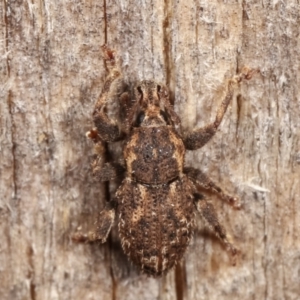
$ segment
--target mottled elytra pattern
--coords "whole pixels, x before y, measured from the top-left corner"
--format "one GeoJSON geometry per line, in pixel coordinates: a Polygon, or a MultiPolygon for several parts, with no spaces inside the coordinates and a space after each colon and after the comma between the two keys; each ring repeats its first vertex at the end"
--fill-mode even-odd
{"type": "Polygon", "coordinates": [[[226,94],[218,109],[215,121],[205,127],[196,129],[189,133],[182,134],[180,128],[180,119],[170,103],[167,88],[151,80],[140,82],[135,89],[134,101],[129,93],[123,90],[124,86],[121,73],[116,62],[114,51],[104,45],[102,49],[105,62],[109,73],[107,77],[101,94],[94,108],[93,119],[96,127],[86,134],[93,141],[97,157],[92,164],[93,174],[97,181],[106,181],[118,178],[124,178],[113,199],[98,216],[93,230],[87,233],[78,231],[72,236],[73,240],[80,242],[95,241],[105,242],[115,219],[116,212],[119,217],[119,233],[123,249],[130,260],[140,267],[142,271],[152,276],[159,276],[165,273],[182,259],[193,233],[195,212],[198,211],[206,223],[235,258],[237,250],[228,240],[225,230],[218,220],[214,207],[204,196],[202,192],[206,190],[216,193],[222,199],[236,208],[240,207],[239,201],[234,197],[226,194],[222,189],[199,170],[184,165],[185,149],[194,150],[203,146],[212,138],[220,124],[233,95],[235,84],[240,82],[244,79],[250,79],[255,71],[245,68],[237,75],[228,81],[226,94]],[[124,165],[114,162],[103,162],[104,143],[109,143],[124,140],[123,155],[124,165]],[[110,118],[108,109],[113,101],[117,101],[120,108],[119,121],[110,118]]]}
{"type": "Polygon", "coordinates": [[[193,201],[193,190],[187,177],[183,176],[182,178],[175,180],[171,183],[160,186],[139,184],[130,180],[124,180],[117,194],[119,205],[120,218],[119,225],[119,231],[124,251],[131,259],[135,263],[141,267],[146,272],[152,275],[160,275],[171,267],[183,256],[192,234],[195,207],[193,201]]]}

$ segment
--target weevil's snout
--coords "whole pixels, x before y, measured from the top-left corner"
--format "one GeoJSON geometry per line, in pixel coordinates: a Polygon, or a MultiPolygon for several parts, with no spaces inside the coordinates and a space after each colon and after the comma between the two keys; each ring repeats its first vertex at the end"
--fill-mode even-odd
{"type": "Polygon", "coordinates": [[[160,85],[155,82],[151,80],[145,80],[141,82],[140,83],[136,88],[137,92],[137,97],[141,107],[144,109],[149,109],[152,107],[159,107],[160,105],[160,95],[161,85],[160,85]]]}
{"type": "Polygon", "coordinates": [[[153,81],[149,80],[146,80],[141,82],[136,88],[136,97],[139,104],[140,110],[137,116],[136,122],[137,126],[146,126],[150,127],[168,125],[169,123],[167,113],[165,112],[164,103],[162,103],[161,98],[162,86],[153,81]]]}

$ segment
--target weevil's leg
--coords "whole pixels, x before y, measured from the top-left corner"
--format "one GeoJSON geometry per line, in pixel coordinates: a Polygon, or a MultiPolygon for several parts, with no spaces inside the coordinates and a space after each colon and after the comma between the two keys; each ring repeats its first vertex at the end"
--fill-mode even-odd
{"type": "Polygon", "coordinates": [[[94,143],[94,151],[96,155],[96,157],[93,162],[92,165],[92,170],[94,178],[98,181],[103,181],[101,182],[113,180],[123,175],[125,171],[125,168],[120,163],[104,162],[104,158],[105,148],[104,142],[101,139],[96,128],[95,128],[87,132],[87,137],[91,139],[94,143]]]}
{"type": "Polygon", "coordinates": [[[110,181],[120,177],[124,174],[125,170],[125,169],[121,164],[115,163],[106,163],[102,166],[98,166],[98,158],[96,158],[92,164],[93,174],[94,178],[98,180],[103,182],[106,181],[110,181]]]}
{"type": "Polygon", "coordinates": [[[220,223],[214,208],[212,204],[205,199],[201,194],[195,194],[195,202],[197,209],[200,213],[203,218],[206,222],[209,227],[218,238],[223,242],[225,246],[227,251],[231,253],[233,257],[233,264],[235,265],[236,261],[236,257],[238,250],[234,247],[232,243],[229,242],[226,232],[224,228],[220,223]]]}
{"type": "Polygon", "coordinates": [[[228,83],[227,92],[219,108],[218,109],[216,117],[214,122],[204,127],[196,129],[186,135],[184,139],[184,143],[186,147],[186,149],[191,150],[199,149],[203,146],[213,137],[217,130],[221,122],[229,104],[234,94],[234,88],[235,84],[240,82],[244,79],[250,79],[257,70],[250,69],[245,67],[240,74],[237,75],[230,79],[228,83]]]}
{"type": "Polygon", "coordinates": [[[107,114],[106,109],[107,104],[114,101],[121,94],[122,82],[122,76],[120,71],[116,63],[114,51],[104,45],[102,47],[103,57],[107,67],[108,71],[108,75],[105,82],[103,89],[99,98],[95,105],[93,113],[93,120],[96,127],[99,135],[103,141],[110,142],[120,139],[122,134],[120,129],[116,121],[110,119],[107,114]]]}
{"type": "Polygon", "coordinates": [[[95,227],[93,231],[89,231],[88,233],[83,233],[79,231],[72,235],[72,240],[76,241],[77,242],[90,242],[99,241],[102,243],[106,242],[109,233],[113,224],[115,217],[115,207],[114,202],[111,202],[107,203],[105,208],[99,214],[95,222],[95,227]]]}
{"type": "Polygon", "coordinates": [[[185,169],[184,167],[184,173],[199,187],[218,194],[222,200],[224,200],[234,207],[238,209],[241,208],[241,203],[240,203],[238,198],[236,197],[231,196],[227,194],[216,184],[206,175],[200,170],[195,168],[190,167],[186,167],[185,169]]]}
{"type": "Polygon", "coordinates": [[[132,117],[130,113],[132,111],[132,107],[134,102],[132,102],[130,96],[128,92],[125,92],[120,95],[120,112],[119,114],[123,129],[123,130],[126,135],[129,134],[131,128],[132,122],[132,117]]]}

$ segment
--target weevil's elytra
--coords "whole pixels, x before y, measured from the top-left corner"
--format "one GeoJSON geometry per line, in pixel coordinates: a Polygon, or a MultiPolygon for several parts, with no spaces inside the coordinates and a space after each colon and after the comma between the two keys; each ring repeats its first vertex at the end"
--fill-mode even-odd
{"type": "Polygon", "coordinates": [[[134,263],[138,265],[149,274],[154,275],[160,275],[175,264],[183,255],[191,237],[193,226],[194,212],[193,195],[186,176],[182,177],[169,184],[164,184],[160,186],[150,185],[145,185],[129,180],[124,180],[121,186],[120,193],[117,195],[121,203],[119,208],[120,214],[119,232],[124,251],[134,263]]]}
{"type": "Polygon", "coordinates": [[[118,228],[123,249],[130,260],[140,267],[142,271],[152,276],[159,276],[165,273],[182,259],[191,238],[194,227],[195,212],[198,211],[206,223],[224,244],[229,252],[235,257],[237,250],[228,240],[225,230],[218,220],[214,207],[203,195],[203,191],[207,190],[218,194],[220,198],[237,208],[241,207],[239,201],[234,197],[229,196],[203,173],[199,170],[184,165],[185,151],[198,149],[205,145],[214,135],[222,119],[233,96],[234,85],[245,79],[250,79],[255,71],[246,68],[238,75],[229,80],[226,94],[218,109],[216,118],[214,122],[202,128],[195,129],[191,132],[183,135],[178,129],[180,125],[180,119],[170,103],[166,87],[151,80],[140,82],[135,89],[135,101],[131,104],[128,92],[119,93],[119,102],[122,107],[123,125],[109,118],[106,110],[108,102],[120,87],[122,76],[115,59],[114,51],[104,45],[102,49],[105,62],[109,73],[106,79],[103,90],[95,106],[93,114],[93,120],[96,127],[86,135],[94,142],[96,152],[100,156],[92,163],[93,173],[97,181],[107,181],[119,177],[123,178],[114,198],[99,215],[95,229],[87,234],[78,232],[73,235],[73,240],[80,241],[98,241],[105,242],[112,226],[117,212],[119,216],[118,228]],[[102,163],[103,142],[111,143],[124,139],[123,153],[125,165],[121,165],[116,162],[102,163]]]}

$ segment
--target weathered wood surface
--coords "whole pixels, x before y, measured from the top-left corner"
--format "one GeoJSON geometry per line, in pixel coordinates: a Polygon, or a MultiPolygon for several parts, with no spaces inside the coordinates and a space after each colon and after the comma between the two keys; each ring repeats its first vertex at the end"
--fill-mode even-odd
{"type": "Polygon", "coordinates": [[[0,126],[0,226],[1,230],[0,263],[0,299],[6,299],[257,299],[299,299],[300,295],[300,78],[300,28],[300,1],[232,1],[147,1],[16,1],[2,0],[0,6],[1,18],[0,35],[0,98],[1,121],[0,126]],[[129,83],[146,78],[153,78],[168,85],[185,128],[193,128],[213,120],[226,80],[244,65],[260,69],[261,73],[248,82],[242,84],[214,139],[202,149],[188,154],[185,162],[201,168],[230,192],[239,196],[243,202],[243,210],[235,211],[214,197],[213,201],[225,226],[241,252],[237,266],[233,267],[223,247],[200,224],[182,264],[162,279],[148,278],[139,274],[123,255],[115,231],[106,245],[75,245],[70,239],[70,235],[80,224],[84,227],[93,222],[92,216],[104,205],[105,188],[100,184],[93,184],[89,164],[92,158],[92,145],[85,139],[85,133],[93,125],[90,115],[104,79],[105,71],[99,48],[105,41],[118,51],[125,78],[129,83]]]}

